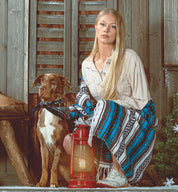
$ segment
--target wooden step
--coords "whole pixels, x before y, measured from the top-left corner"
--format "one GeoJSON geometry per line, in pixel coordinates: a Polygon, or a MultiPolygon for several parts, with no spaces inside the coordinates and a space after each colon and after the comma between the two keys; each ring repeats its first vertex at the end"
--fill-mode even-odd
{"type": "Polygon", "coordinates": [[[58,192],[92,192],[90,191],[97,192],[109,192],[113,191],[118,192],[116,191],[129,192],[178,192],[178,185],[173,185],[175,186],[167,187],[164,186],[160,187],[136,187],[120,188],[116,189],[106,188],[96,188],[88,189],[90,188],[82,189],[78,189],[60,188],[52,188],[44,187],[46,188],[34,187],[22,187],[20,186],[0,187],[0,191],[3,192],[11,192],[9,191],[16,192],[48,192],[46,191],[51,192],[55,191],[58,192]]]}

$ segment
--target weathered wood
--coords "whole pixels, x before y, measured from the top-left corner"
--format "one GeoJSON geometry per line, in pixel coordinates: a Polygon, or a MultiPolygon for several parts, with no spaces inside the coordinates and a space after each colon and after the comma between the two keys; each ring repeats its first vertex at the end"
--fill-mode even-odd
{"type": "Polygon", "coordinates": [[[79,29],[79,37],[82,38],[80,37],[85,38],[94,38],[95,36],[95,31],[94,27],[92,28],[83,28],[79,29]]]}
{"type": "Polygon", "coordinates": [[[1,187],[4,186],[8,186],[6,185],[11,186],[21,186],[21,184],[18,179],[16,174],[14,170],[14,173],[0,173],[0,185],[1,187]]]}
{"type": "Polygon", "coordinates": [[[56,65],[63,65],[63,56],[59,55],[38,55],[37,58],[37,64],[46,64],[51,65],[49,64],[53,65],[51,64],[56,65]]]}
{"type": "Polygon", "coordinates": [[[79,45],[79,50],[82,51],[91,51],[93,46],[93,42],[80,42],[79,45]]]}
{"type": "Polygon", "coordinates": [[[24,5],[25,1],[19,0],[8,0],[8,28],[7,35],[8,33],[7,56],[7,95],[20,100],[23,101],[24,99],[24,5]]]}
{"type": "Polygon", "coordinates": [[[119,11],[122,16],[124,20],[126,33],[125,42],[125,47],[127,48],[131,48],[132,46],[132,38],[135,38],[133,37],[132,36],[132,16],[131,18],[132,10],[132,2],[129,0],[119,0],[119,11]]]}
{"type": "MultiPolygon", "coordinates": [[[[36,30],[37,23],[36,19],[37,13],[37,0],[31,0],[30,3],[30,30],[29,41],[30,39],[29,46],[30,44],[29,53],[29,87],[30,89],[32,84],[32,83],[36,76],[36,35],[37,37],[36,32],[37,28],[36,30]]],[[[31,93],[31,89],[29,90],[31,93]]]]}
{"type": "Polygon", "coordinates": [[[172,109],[173,104],[172,101],[173,94],[178,92],[178,69],[177,67],[175,68],[170,68],[166,69],[165,74],[165,80],[167,91],[167,104],[170,104],[168,105],[167,106],[167,113],[170,113],[172,109]]]}
{"type": "Polygon", "coordinates": [[[71,53],[71,31],[72,21],[71,14],[72,4],[72,0],[69,0],[64,2],[64,8],[65,12],[64,17],[64,29],[65,33],[64,34],[64,50],[63,48],[64,54],[64,67],[63,76],[67,77],[70,81],[71,79],[71,70],[69,70],[71,67],[72,62],[71,53]]]}
{"type": "Polygon", "coordinates": [[[60,15],[39,15],[38,14],[37,19],[38,24],[63,24],[64,22],[64,17],[60,15]]]}
{"type": "Polygon", "coordinates": [[[79,18],[79,24],[90,24],[94,25],[95,23],[95,22],[97,15],[80,15],[79,18]]]}
{"type": "Polygon", "coordinates": [[[42,68],[40,69],[41,68],[37,69],[37,76],[45,73],[55,73],[61,75],[63,75],[63,69],[57,68],[56,69],[50,68],[42,68]]]}
{"type": "Polygon", "coordinates": [[[163,36],[162,29],[163,25],[162,20],[162,0],[150,0],[149,3],[149,35],[149,63],[150,83],[150,89],[151,95],[155,104],[156,110],[156,114],[160,121],[160,123],[165,115],[166,110],[165,109],[166,105],[165,98],[166,95],[164,87],[164,76],[162,67],[163,63],[163,42],[162,40],[163,36]]]}
{"type": "Polygon", "coordinates": [[[14,133],[13,129],[9,121],[3,120],[1,120],[0,123],[0,137],[5,147],[7,153],[16,172],[17,176],[19,179],[22,185],[28,186],[32,186],[33,182],[28,170],[21,152],[18,145],[17,144],[14,133]]]}
{"type": "Polygon", "coordinates": [[[137,52],[141,59],[146,69],[147,68],[148,70],[149,62],[149,45],[148,36],[149,32],[148,17],[149,13],[148,10],[149,6],[148,5],[149,1],[145,0],[136,0],[132,1],[132,35],[132,48],[137,52]]]}
{"type": "Polygon", "coordinates": [[[25,6],[24,17],[24,94],[23,103],[24,101],[26,105],[25,106],[25,111],[28,111],[28,105],[27,107],[28,103],[28,70],[29,54],[29,0],[25,0],[25,4],[24,8],[25,6]]]}
{"type": "Polygon", "coordinates": [[[0,30],[0,62],[0,72],[1,70],[0,79],[0,90],[5,94],[6,94],[7,86],[7,80],[6,82],[7,76],[7,72],[6,74],[7,68],[7,1],[5,0],[1,0],[0,3],[0,21],[1,25],[0,30]]]}
{"type": "Polygon", "coordinates": [[[106,6],[106,1],[102,2],[104,1],[80,1],[79,4],[79,11],[84,11],[82,10],[89,11],[93,11],[104,10],[102,9],[106,8],[107,4],[106,6]]]}
{"type": "MultiPolygon", "coordinates": [[[[7,174],[6,171],[6,164],[7,156],[5,150],[5,149],[1,140],[0,141],[0,175],[7,174]]],[[[0,186],[2,185],[1,182],[2,184],[1,178],[0,176],[0,186]]]]}
{"type": "Polygon", "coordinates": [[[53,1],[54,2],[50,1],[38,1],[38,11],[64,11],[64,4],[63,2],[59,2],[55,1],[57,2],[53,1]]]}
{"type": "Polygon", "coordinates": [[[164,0],[164,39],[165,46],[164,53],[164,59],[165,65],[173,64],[178,66],[178,21],[178,1],[176,0],[164,0]]]}
{"type": "Polygon", "coordinates": [[[63,42],[46,41],[38,41],[37,46],[37,51],[63,51],[63,42]]]}
{"type": "Polygon", "coordinates": [[[37,35],[37,37],[54,38],[64,38],[64,29],[62,28],[38,28],[37,35]]]}
{"type": "Polygon", "coordinates": [[[64,187],[65,188],[54,188],[44,187],[46,188],[28,187],[28,188],[17,186],[18,187],[10,186],[2,186],[4,187],[0,187],[0,191],[3,192],[31,192],[35,191],[42,192],[57,192],[83,192],[81,191],[90,192],[177,192],[178,188],[177,186],[165,187],[166,186],[156,187],[133,187],[117,188],[84,188],[86,189],[76,188],[76,189],[74,188],[72,189],[64,187]]]}
{"type": "Polygon", "coordinates": [[[118,6],[117,8],[117,0],[107,0],[107,7],[110,8],[115,8],[117,11],[118,6]]]}
{"type": "Polygon", "coordinates": [[[78,51],[78,28],[75,26],[78,26],[79,23],[78,18],[78,0],[74,0],[73,2],[72,0],[72,18],[74,19],[72,23],[72,35],[73,33],[72,38],[72,70],[71,68],[72,72],[71,76],[72,78],[71,84],[72,86],[74,91],[76,91],[76,89],[78,86],[78,54],[79,56],[78,51]]]}

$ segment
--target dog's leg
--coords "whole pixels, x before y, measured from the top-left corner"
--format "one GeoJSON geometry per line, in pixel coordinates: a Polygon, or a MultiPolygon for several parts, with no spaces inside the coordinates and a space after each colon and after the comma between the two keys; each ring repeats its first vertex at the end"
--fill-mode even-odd
{"type": "Polygon", "coordinates": [[[39,183],[36,184],[36,186],[41,187],[45,187],[47,185],[48,177],[48,166],[49,156],[49,152],[45,144],[41,143],[41,148],[40,146],[41,151],[42,165],[42,173],[41,178],[39,182],[39,183]]]}
{"type": "Polygon", "coordinates": [[[68,183],[69,183],[70,179],[71,179],[70,174],[70,163],[68,166],[64,165],[59,165],[59,172],[68,183]]]}
{"type": "Polygon", "coordinates": [[[52,163],[51,174],[50,183],[50,187],[56,187],[60,186],[58,184],[58,172],[59,162],[61,154],[61,150],[58,148],[57,147],[54,154],[53,165],[52,163]]]}

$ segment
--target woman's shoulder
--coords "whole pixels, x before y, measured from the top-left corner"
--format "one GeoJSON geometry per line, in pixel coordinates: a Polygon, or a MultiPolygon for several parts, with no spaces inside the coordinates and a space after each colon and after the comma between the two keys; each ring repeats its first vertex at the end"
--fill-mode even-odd
{"type": "Polygon", "coordinates": [[[82,63],[82,66],[86,66],[90,65],[93,61],[92,58],[88,57],[84,59],[82,63]]]}
{"type": "Polygon", "coordinates": [[[143,64],[140,58],[136,52],[137,51],[135,51],[132,49],[127,49],[125,50],[124,61],[124,65],[128,70],[128,68],[132,71],[136,69],[134,68],[142,68],[143,66],[143,64]]]}
{"type": "Polygon", "coordinates": [[[138,57],[138,56],[137,52],[132,49],[128,48],[126,49],[125,50],[125,57],[129,58],[133,58],[131,59],[136,58],[138,57]]]}

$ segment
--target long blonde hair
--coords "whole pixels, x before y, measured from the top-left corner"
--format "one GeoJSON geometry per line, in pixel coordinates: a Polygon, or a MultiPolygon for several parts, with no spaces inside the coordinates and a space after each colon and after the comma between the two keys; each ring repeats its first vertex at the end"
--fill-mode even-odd
{"type": "MultiPolygon", "coordinates": [[[[96,25],[98,21],[103,15],[112,15],[115,17],[116,23],[116,39],[112,54],[111,59],[110,67],[108,71],[107,75],[103,83],[103,99],[108,99],[113,100],[117,98],[117,91],[116,89],[119,78],[121,73],[122,66],[122,59],[124,55],[125,45],[125,26],[124,21],[120,13],[114,9],[112,9],[106,8],[99,13],[97,18],[96,21],[96,25]]],[[[98,50],[98,40],[95,34],[95,39],[93,48],[89,56],[89,58],[94,57],[98,50]]]]}

